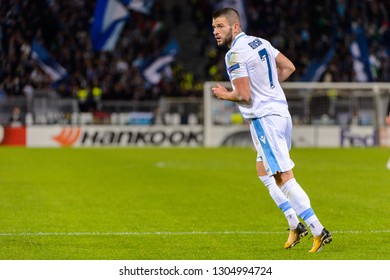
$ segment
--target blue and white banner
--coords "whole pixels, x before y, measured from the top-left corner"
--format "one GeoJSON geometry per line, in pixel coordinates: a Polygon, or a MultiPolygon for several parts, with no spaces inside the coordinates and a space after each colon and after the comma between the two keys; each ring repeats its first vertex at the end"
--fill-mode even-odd
{"type": "Polygon", "coordinates": [[[361,27],[357,27],[354,31],[356,38],[350,45],[350,50],[353,60],[353,66],[355,74],[355,78],[357,82],[369,82],[373,81],[371,70],[370,71],[369,53],[367,41],[364,31],[361,27]]]}
{"type": "Polygon", "coordinates": [[[94,14],[94,19],[92,24],[91,31],[92,46],[94,51],[112,51],[115,47],[117,41],[123,29],[123,28],[129,17],[129,12],[127,8],[121,1],[117,0],[97,0],[95,9],[94,14]]]}
{"type": "Polygon", "coordinates": [[[153,84],[158,84],[161,80],[164,75],[169,77],[171,74],[170,64],[175,60],[177,55],[179,51],[179,47],[176,40],[171,40],[160,54],[156,56],[146,58],[141,61],[136,62],[137,66],[148,83],[153,84]]]}
{"type": "Polygon", "coordinates": [[[300,80],[304,82],[318,82],[323,74],[326,70],[335,53],[335,48],[333,47],[328,50],[328,51],[326,55],[320,60],[315,60],[311,61],[305,73],[301,79],[300,80]]]}
{"type": "Polygon", "coordinates": [[[132,10],[145,14],[150,14],[152,8],[154,3],[154,0],[120,0],[125,6],[132,10]]]}
{"type": "Polygon", "coordinates": [[[216,10],[228,7],[233,8],[240,14],[241,26],[243,31],[246,32],[247,28],[247,20],[245,8],[245,0],[221,0],[216,4],[215,8],[216,10]]]}
{"type": "Polygon", "coordinates": [[[52,59],[49,54],[45,47],[38,42],[34,40],[31,47],[31,57],[36,61],[37,61],[39,65],[42,69],[50,78],[54,83],[59,81],[63,79],[67,76],[67,72],[66,69],[52,59]]]}

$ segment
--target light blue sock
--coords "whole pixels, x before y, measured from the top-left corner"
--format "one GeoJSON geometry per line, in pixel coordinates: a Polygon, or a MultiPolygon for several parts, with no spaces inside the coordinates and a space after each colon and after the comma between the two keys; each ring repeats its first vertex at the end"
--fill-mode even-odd
{"type": "Polygon", "coordinates": [[[293,209],[294,209],[310,228],[313,236],[318,236],[321,234],[323,227],[319,221],[313,210],[311,206],[309,197],[306,193],[294,178],[284,184],[281,188],[281,190],[286,196],[289,200],[293,209]]]}
{"type": "Polygon", "coordinates": [[[269,176],[259,176],[260,179],[267,188],[269,191],[270,195],[276,204],[282,211],[286,218],[288,222],[290,230],[291,229],[296,229],[299,222],[299,220],[296,213],[292,207],[291,206],[286,196],[276,184],[276,183],[273,177],[269,176]]]}

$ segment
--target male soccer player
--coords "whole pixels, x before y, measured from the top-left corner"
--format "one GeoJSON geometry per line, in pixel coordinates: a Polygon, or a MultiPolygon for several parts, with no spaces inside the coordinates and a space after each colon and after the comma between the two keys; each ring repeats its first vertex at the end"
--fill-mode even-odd
{"type": "Polygon", "coordinates": [[[229,91],[220,84],[213,88],[214,95],[221,100],[229,100],[235,102],[244,118],[249,121],[252,139],[258,153],[256,167],[259,178],[267,186],[274,201],[284,213],[288,221],[290,229],[289,236],[284,248],[288,249],[296,245],[308,231],[304,225],[300,223],[296,212],[309,227],[314,237],[313,245],[309,252],[318,252],[322,250],[324,245],[332,242],[332,235],[320,222],[312,209],[309,198],[294,177],[292,170],[294,164],[289,155],[291,144],[292,123],[285,95],[280,83],[287,79],[295,70],[293,63],[265,39],[247,35],[242,31],[238,12],[232,8],[223,8],[213,13],[212,26],[214,35],[218,46],[226,46],[230,49],[225,56],[226,67],[233,90],[229,91]]]}

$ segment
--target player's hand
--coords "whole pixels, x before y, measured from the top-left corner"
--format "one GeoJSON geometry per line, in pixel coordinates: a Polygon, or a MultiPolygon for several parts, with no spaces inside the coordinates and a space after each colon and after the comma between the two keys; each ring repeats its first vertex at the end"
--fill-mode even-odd
{"type": "Polygon", "coordinates": [[[228,92],[226,88],[219,83],[217,83],[217,86],[212,88],[214,95],[219,99],[224,99],[224,97],[227,93],[228,92]]]}

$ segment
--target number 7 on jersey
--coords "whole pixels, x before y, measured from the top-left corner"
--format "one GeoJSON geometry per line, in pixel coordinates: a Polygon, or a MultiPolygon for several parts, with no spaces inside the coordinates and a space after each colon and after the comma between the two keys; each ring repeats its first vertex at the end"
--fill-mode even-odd
{"type": "Polygon", "coordinates": [[[261,49],[258,53],[260,57],[261,61],[265,61],[267,62],[268,72],[269,79],[271,88],[274,88],[274,86],[272,74],[270,61],[269,56],[266,50],[267,49],[261,49]]]}

